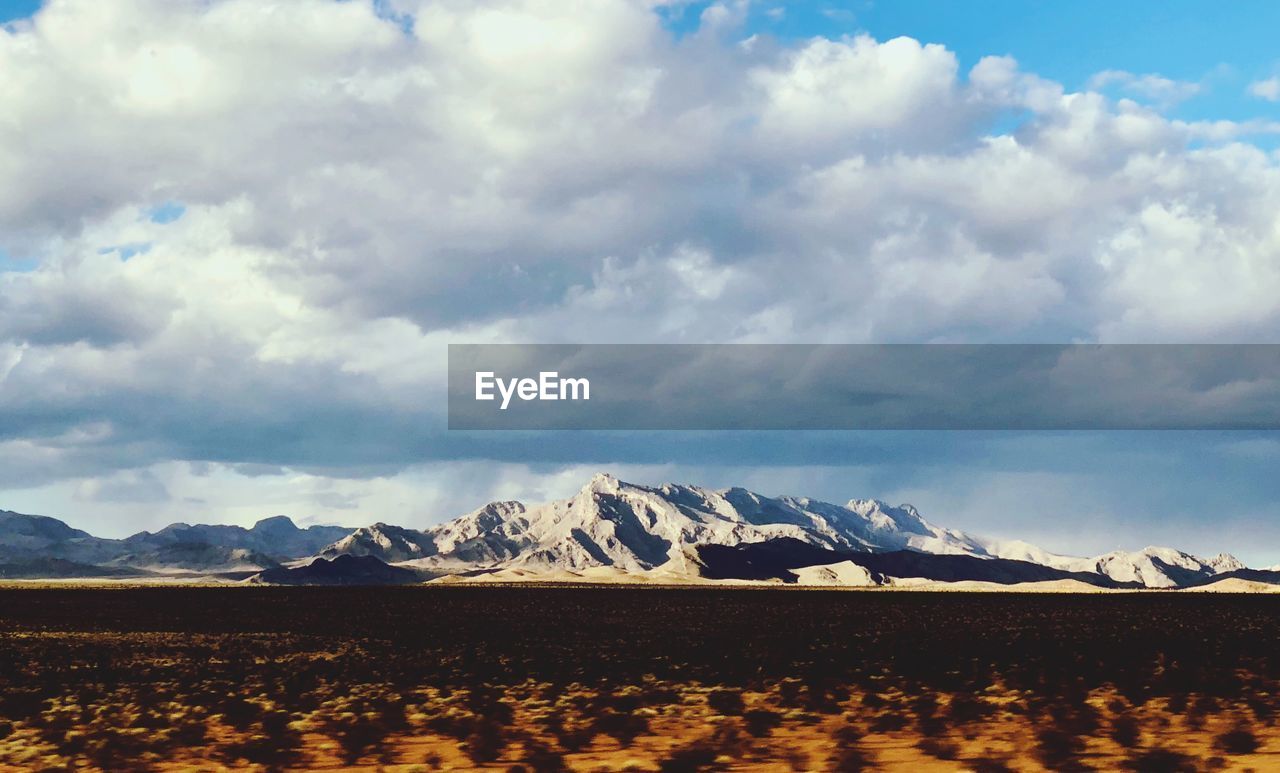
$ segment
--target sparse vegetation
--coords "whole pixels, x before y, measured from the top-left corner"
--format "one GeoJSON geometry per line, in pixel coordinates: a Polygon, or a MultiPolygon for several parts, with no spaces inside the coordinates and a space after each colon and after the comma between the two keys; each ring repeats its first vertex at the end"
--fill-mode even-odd
{"type": "Polygon", "coordinates": [[[1234,765],[1263,769],[1276,715],[1280,659],[1272,650],[1280,622],[1270,598],[1192,597],[1163,594],[1106,597],[587,588],[497,588],[0,590],[0,768],[59,770],[171,769],[210,763],[263,770],[350,766],[404,770],[473,769],[551,773],[579,770],[708,771],[768,764],[785,769],[865,770],[938,760],[984,773],[1022,769],[1030,759],[1052,770],[1182,771],[1234,765]]]}
{"type": "Polygon", "coordinates": [[[1111,725],[1110,738],[1121,747],[1128,749],[1136,747],[1140,741],[1141,733],[1140,725],[1135,717],[1129,714],[1120,714],[1112,719],[1111,725]]]}
{"type": "Polygon", "coordinates": [[[1124,767],[1136,773],[1196,773],[1200,768],[1195,758],[1173,750],[1161,748],[1155,748],[1136,754],[1128,759],[1124,767]]]}
{"type": "Polygon", "coordinates": [[[1243,726],[1238,726],[1216,737],[1215,747],[1226,754],[1235,755],[1245,755],[1254,753],[1260,746],[1259,740],[1253,731],[1243,726]]]}

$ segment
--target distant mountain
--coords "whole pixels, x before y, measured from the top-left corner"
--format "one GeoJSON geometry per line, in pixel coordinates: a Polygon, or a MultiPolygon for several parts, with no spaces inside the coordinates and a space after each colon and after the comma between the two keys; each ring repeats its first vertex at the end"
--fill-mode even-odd
{"type": "Polygon", "coordinates": [[[339,555],[333,559],[317,558],[305,565],[296,567],[278,567],[265,570],[247,579],[250,584],[294,585],[397,585],[419,583],[425,578],[413,570],[390,565],[372,556],[339,555]]]}
{"type": "Polygon", "coordinates": [[[529,508],[517,502],[497,502],[432,529],[418,531],[378,524],[362,529],[326,548],[321,555],[367,555],[433,569],[486,568],[500,567],[527,570],[577,570],[603,566],[639,573],[660,567],[697,574],[698,565],[693,547],[704,544],[739,544],[787,537],[820,547],[858,551],[911,549],[931,552],[988,555],[981,543],[959,532],[938,528],[927,522],[911,506],[891,507],[873,500],[853,500],[846,507],[804,498],[767,498],[742,489],[719,491],[680,485],[647,487],[624,483],[609,475],[596,475],[572,498],[529,508]]]}
{"type": "Polygon", "coordinates": [[[1244,564],[1232,555],[1225,553],[1220,553],[1215,556],[1206,562],[1207,567],[1211,569],[1214,573],[1226,573],[1244,569],[1248,569],[1244,564]]]}
{"type": "Polygon", "coordinates": [[[477,564],[492,565],[515,559],[521,551],[537,542],[537,536],[531,533],[524,505],[518,502],[494,502],[452,521],[427,531],[418,531],[381,523],[359,529],[322,551],[321,555],[328,557],[345,554],[374,556],[389,562],[415,561],[435,566],[463,567],[477,564]]]}
{"type": "Polygon", "coordinates": [[[126,567],[107,567],[80,563],[57,558],[35,558],[17,562],[0,564],[0,579],[52,579],[146,577],[150,572],[126,567]]]}
{"type": "Polygon", "coordinates": [[[320,551],[321,557],[332,559],[342,555],[373,557],[388,563],[408,561],[436,555],[437,551],[433,540],[423,532],[382,523],[375,524],[357,529],[320,551]]]}
{"type": "Polygon", "coordinates": [[[17,548],[40,549],[49,545],[79,539],[94,539],[89,533],[71,527],[59,520],[45,516],[21,514],[9,511],[0,511],[0,538],[4,545],[17,548]]]}
{"type": "Polygon", "coordinates": [[[107,565],[139,568],[159,573],[202,572],[218,573],[252,571],[278,566],[280,562],[270,556],[247,548],[227,547],[198,542],[176,542],[156,548],[127,553],[112,559],[107,565]]]}
{"type": "Polygon", "coordinates": [[[531,507],[515,502],[496,502],[447,523],[423,531],[380,523],[358,530],[322,550],[321,556],[370,555],[388,562],[451,573],[511,569],[524,577],[605,567],[637,574],[661,569],[668,574],[702,577],[700,547],[791,540],[822,550],[855,553],[911,552],[1018,562],[1053,569],[1055,578],[1080,578],[1089,583],[1111,586],[1179,587],[1241,566],[1237,560],[1224,554],[1207,561],[1173,549],[1155,548],[1083,558],[1055,554],[1025,542],[989,540],[931,524],[911,505],[892,506],[874,499],[854,499],[842,505],[801,497],[766,497],[738,487],[717,491],[688,485],[638,486],[603,474],[593,477],[578,493],[567,499],[531,507]]]}
{"type": "Polygon", "coordinates": [[[1220,554],[1207,561],[1185,552],[1169,548],[1148,547],[1137,552],[1118,551],[1091,558],[1075,558],[1063,556],[1046,555],[1039,562],[1056,568],[1077,572],[1090,572],[1103,575],[1120,582],[1135,582],[1150,588],[1171,588],[1191,585],[1220,574],[1245,567],[1238,560],[1228,554],[1220,554]]]}
{"type": "Polygon", "coordinates": [[[26,562],[38,558],[55,558],[75,563],[94,564],[109,560],[117,550],[117,541],[95,537],[84,531],[72,528],[60,520],[45,516],[21,514],[8,511],[0,511],[0,562],[26,562]]]}
{"type": "Polygon", "coordinates": [[[1226,580],[1232,579],[1275,586],[1280,586],[1280,567],[1272,567],[1268,569],[1253,569],[1242,567],[1191,582],[1185,587],[1199,587],[1226,580]]]}
{"type": "Polygon", "coordinates": [[[287,516],[276,516],[258,520],[251,529],[233,525],[190,525],[183,523],[175,523],[156,532],[141,532],[122,540],[132,550],[144,553],[159,550],[178,544],[199,544],[213,547],[248,550],[278,559],[289,559],[314,555],[327,545],[349,534],[351,529],[334,526],[316,526],[300,529],[287,516]]]}
{"type": "MultiPolygon", "coordinates": [[[[1171,548],[1152,547],[1085,558],[1055,554],[1024,541],[988,539],[932,524],[910,505],[893,506],[875,499],[853,499],[841,505],[803,497],[768,497],[740,488],[716,490],[689,485],[640,486],[598,473],[570,498],[533,506],[511,501],[494,502],[446,523],[421,530],[381,522],[355,529],[317,525],[302,530],[284,515],[263,519],[251,527],[178,524],[116,540],[98,538],[51,518],[0,512],[0,563],[14,564],[34,559],[55,559],[82,565],[164,573],[255,574],[255,582],[312,582],[341,573],[385,581],[374,563],[332,563],[342,558],[367,558],[424,577],[552,579],[608,576],[613,581],[679,582],[721,578],[790,580],[819,585],[881,584],[886,578],[1002,583],[1065,581],[1104,587],[1178,588],[1196,586],[1246,570],[1238,560],[1223,553],[1206,560],[1171,548]],[[326,561],[299,565],[312,556],[326,561]]],[[[394,572],[396,583],[410,576],[394,572]]]]}
{"type": "Polygon", "coordinates": [[[286,516],[267,517],[248,529],[239,526],[174,524],[153,533],[144,531],[121,540],[100,538],[49,517],[0,511],[0,564],[20,568],[10,572],[24,572],[26,576],[66,577],[71,576],[125,576],[132,570],[163,573],[209,572],[213,573],[255,571],[314,555],[327,545],[351,532],[347,527],[316,526],[300,529],[286,516]]]}

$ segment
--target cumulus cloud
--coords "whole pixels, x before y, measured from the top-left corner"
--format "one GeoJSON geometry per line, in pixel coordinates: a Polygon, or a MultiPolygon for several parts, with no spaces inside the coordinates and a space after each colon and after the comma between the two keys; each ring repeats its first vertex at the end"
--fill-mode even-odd
{"type": "Polygon", "coordinates": [[[1280,76],[1252,82],[1248,87],[1248,91],[1252,96],[1272,102],[1280,101],[1280,76]]]}
{"type": "Polygon", "coordinates": [[[739,341],[1274,340],[1279,329],[1280,170],[1275,156],[1242,141],[1267,124],[1174,121],[1162,109],[1192,93],[1191,85],[1117,72],[1079,93],[996,56],[963,73],[953,53],[934,42],[861,36],[788,42],[744,35],[738,3],[715,5],[694,34],[673,37],[651,5],[639,1],[333,2],[326,0],[50,0],[34,19],[0,31],[0,252],[32,258],[32,270],[0,272],[0,455],[31,481],[102,475],[178,459],[305,469],[310,474],[368,479],[432,459],[512,452],[443,433],[444,355],[447,341],[739,341]],[[166,203],[179,217],[154,217],[166,203]]]}
{"type": "Polygon", "coordinates": [[[970,113],[960,98],[955,55],[938,44],[922,45],[912,38],[900,37],[882,43],[862,34],[851,39],[831,40],[818,37],[796,50],[783,53],[780,60],[751,70],[750,79],[762,94],[756,110],[758,141],[766,148],[812,163],[827,154],[840,158],[871,148],[898,151],[907,150],[917,143],[931,145],[962,132],[970,113]]]}

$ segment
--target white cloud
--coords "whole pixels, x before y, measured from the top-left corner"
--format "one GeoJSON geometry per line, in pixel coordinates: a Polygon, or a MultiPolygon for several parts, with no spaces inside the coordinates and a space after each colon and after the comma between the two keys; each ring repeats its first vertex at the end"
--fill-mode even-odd
{"type": "Polygon", "coordinates": [[[1195,96],[1202,92],[1204,87],[1201,83],[1174,80],[1153,73],[1137,74],[1121,70],[1104,70],[1091,77],[1088,83],[1090,89],[1102,91],[1113,89],[1139,98],[1161,107],[1170,107],[1195,96]]]}
{"type": "Polygon", "coordinates": [[[750,80],[764,93],[757,118],[763,149],[813,159],[824,152],[845,154],[860,147],[909,148],[915,142],[936,141],[964,127],[968,114],[958,96],[956,56],[940,45],[922,45],[912,38],[900,37],[882,43],[864,35],[842,40],[814,39],[793,52],[785,52],[780,61],[753,69],[750,80]]]}
{"type": "MultiPolygon", "coordinates": [[[[534,503],[570,496],[600,469],[586,465],[567,465],[555,470],[486,460],[446,462],[414,467],[388,475],[365,478],[329,477],[286,468],[251,475],[236,465],[169,462],[114,473],[28,487],[15,487],[6,492],[6,510],[55,515],[98,536],[122,537],[142,529],[155,530],[176,521],[209,523],[216,522],[250,526],[263,517],[287,513],[299,524],[339,524],[353,527],[383,521],[418,529],[441,523],[492,501],[512,499],[534,503]]],[[[671,466],[658,465],[606,464],[607,469],[636,482],[661,482],[675,474],[671,466]]]]}
{"type": "Polygon", "coordinates": [[[1128,227],[1114,235],[1099,254],[1099,263],[1108,275],[1105,298],[1122,313],[1102,325],[1101,337],[1105,340],[1161,339],[1173,332],[1188,340],[1200,338],[1209,332],[1235,340],[1250,339],[1249,323],[1259,317],[1276,319],[1276,295],[1280,292],[1280,229],[1267,230],[1267,221],[1275,216],[1247,211],[1225,212],[1184,204],[1147,206],[1128,227]],[[1230,296],[1230,305],[1221,301],[1230,296]]]}
{"type": "Polygon", "coordinates": [[[1280,77],[1271,77],[1273,78],[1259,80],[1251,83],[1248,88],[1249,95],[1272,102],[1280,101],[1280,77]]]}

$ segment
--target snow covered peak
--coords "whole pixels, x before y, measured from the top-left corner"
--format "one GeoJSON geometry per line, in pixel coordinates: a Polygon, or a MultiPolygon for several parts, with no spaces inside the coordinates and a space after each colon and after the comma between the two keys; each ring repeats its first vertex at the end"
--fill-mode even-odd
{"type": "Polygon", "coordinates": [[[845,507],[853,511],[864,515],[877,510],[886,509],[890,506],[881,500],[871,499],[853,498],[846,503],[845,507]]]}
{"type": "Polygon", "coordinates": [[[1247,568],[1244,564],[1232,555],[1225,553],[1220,553],[1207,561],[1207,565],[1213,569],[1215,573],[1219,574],[1247,568]]]}
{"type": "Polygon", "coordinates": [[[1084,571],[1100,573],[1120,582],[1136,582],[1151,588],[1172,588],[1209,577],[1220,572],[1212,564],[1186,552],[1167,547],[1149,546],[1137,552],[1115,551],[1088,559],[1057,557],[1055,561],[1048,565],[1073,571],[1084,571]]]}
{"type": "Polygon", "coordinates": [[[1170,547],[1154,546],[1148,546],[1137,552],[1141,555],[1160,559],[1172,564],[1190,567],[1201,566],[1205,563],[1191,554],[1170,547]]]}
{"type": "Polygon", "coordinates": [[[581,493],[618,493],[621,486],[625,485],[617,478],[611,474],[602,472],[596,474],[581,488],[581,493]]]}

